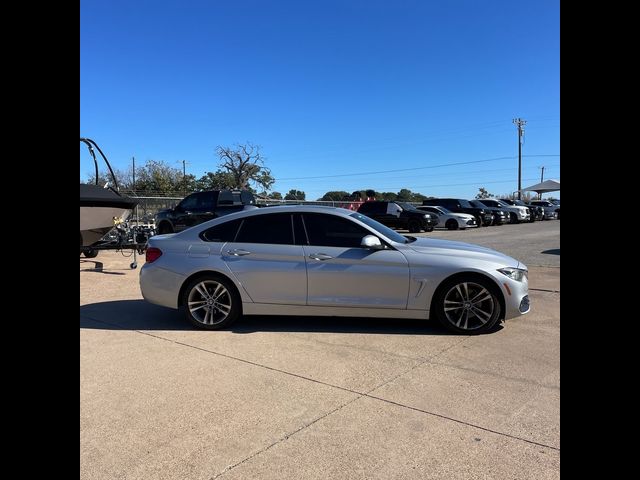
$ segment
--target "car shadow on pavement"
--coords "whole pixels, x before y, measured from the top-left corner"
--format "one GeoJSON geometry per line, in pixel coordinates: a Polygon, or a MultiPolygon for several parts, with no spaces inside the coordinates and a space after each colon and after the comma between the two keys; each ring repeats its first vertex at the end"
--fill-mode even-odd
{"type": "MultiPolygon", "coordinates": [[[[247,334],[259,332],[352,333],[420,335],[452,335],[435,321],[385,318],[343,317],[279,316],[271,316],[253,315],[240,318],[226,330],[239,334],[247,334]]],[[[181,312],[172,309],[160,307],[141,300],[120,300],[89,304],[80,306],[80,328],[108,330],[128,330],[203,331],[189,324],[181,312]]],[[[494,331],[503,328],[499,326],[494,331]]]]}
{"type": "Polygon", "coordinates": [[[93,263],[95,267],[91,268],[86,268],[79,270],[82,272],[97,272],[106,274],[117,275],[125,275],[125,273],[121,272],[109,271],[105,271],[103,262],[92,260],[85,260],[81,259],[80,262],[83,263],[93,263]]]}
{"type": "Polygon", "coordinates": [[[560,250],[559,248],[557,249],[551,249],[543,251],[540,253],[545,254],[560,255],[560,250]]]}

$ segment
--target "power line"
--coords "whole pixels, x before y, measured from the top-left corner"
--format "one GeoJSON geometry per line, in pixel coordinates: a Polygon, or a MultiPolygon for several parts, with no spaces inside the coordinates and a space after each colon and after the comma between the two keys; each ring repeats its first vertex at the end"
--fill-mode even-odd
{"type": "MultiPolygon", "coordinates": [[[[421,167],[417,167],[402,169],[397,169],[381,171],[375,171],[354,173],[330,175],[299,177],[287,177],[278,179],[277,181],[288,180],[301,180],[321,178],[332,178],[354,176],[390,173],[437,168],[448,166],[462,165],[512,159],[518,158],[513,156],[505,156],[501,157],[463,162],[455,162],[421,167]]],[[[537,157],[542,156],[561,156],[559,155],[528,155],[537,157]]]]}
{"type": "MultiPolygon", "coordinates": [[[[433,185],[424,185],[410,186],[413,188],[431,188],[444,187],[461,186],[480,185],[491,184],[508,183],[513,180],[501,180],[499,181],[478,181],[470,183],[447,184],[433,185]]],[[[386,190],[390,191],[402,188],[406,188],[406,186],[402,187],[376,187],[375,190],[386,190]]],[[[524,181],[532,181],[537,180],[537,178],[525,178],[524,181]]]]}
{"type": "MultiPolygon", "coordinates": [[[[451,171],[446,173],[428,174],[428,178],[457,177],[464,177],[470,175],[497,173],[509,173],[517,171],[517,167],[512,168],[505,168],[464,171],[465,172],[451,171]]],[[[415,176],[409,175],[403,175],[399,176],[392,176],[385,177],[385,180],[401,181],[415,179],[415,176]]],[[[277,180],[277,183],[282,184],[293,184],[299,182],[296,180],[277,180]]],[[[359,182],[375,181],[375,178],[367,179],[369,178],[362,178],[355,180],[359,182]]],[[[319,181],[325,180],[322,178],[318,178],[314,179],[308,180],[306,182],[319,181]]],[[[547,165],[547,169],[560,166],[560,164],[547,165]]],[[[524,166],[523,171],[531,170],[533,168],[540,168],[538,167],[528,167],[524,166]]]]}

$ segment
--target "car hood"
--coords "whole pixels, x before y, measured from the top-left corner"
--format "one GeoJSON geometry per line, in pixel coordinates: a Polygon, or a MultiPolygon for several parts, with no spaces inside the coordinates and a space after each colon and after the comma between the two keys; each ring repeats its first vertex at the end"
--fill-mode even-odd
{"type": "Polygon", "coordinates": [[[515,259],[492,249],[478,245],[463,242],[425,238],[419,238],[415,241],[405,246],[419,253],[433,254],[438,255],[447,255],[495,262],[507,266],[519,268],[527,268],[515,259]]]}
{"type": "Polygon", "coordinates": [[[460,213],[452,213],[451,216],[466,220],[474,219],[475,218],[474,216],[470,214],[460,213]]]}

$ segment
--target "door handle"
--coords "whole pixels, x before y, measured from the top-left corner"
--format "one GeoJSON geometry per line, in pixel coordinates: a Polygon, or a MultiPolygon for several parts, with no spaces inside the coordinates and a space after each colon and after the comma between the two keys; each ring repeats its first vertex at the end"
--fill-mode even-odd
{"type": "Polygon", "coordinates": [[[227,254],[234,256],[242,256],[249,255],[251,252],[241,249],[233,249],[227,251],[227,254]]]}
{"type": "Polygon", "coordinates": [[[321,253],[314,253],[316,254],[311,254],[310,253],[309,258],[316,260],[322,261],[332,259],[333,257],[329,255],[321,253]]]}

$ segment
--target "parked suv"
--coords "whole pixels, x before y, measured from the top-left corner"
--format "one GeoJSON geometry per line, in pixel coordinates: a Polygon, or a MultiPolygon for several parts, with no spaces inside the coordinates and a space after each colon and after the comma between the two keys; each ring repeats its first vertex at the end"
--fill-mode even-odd
{"type": "Polygon", "coordinates": [[[559,204],[556,204],[546,200],[532,200],[530,204],[541,206],[545,209],[545,212],[552,212],[559,221],[560,218],[560,208],[559,204]]]}
{"type": "Polygon", "coordinates": [[[444,198],[433,198],[424,200],[421,204],[431,206],[444,206],[449,210],[456,213],[467,213],[473,215],[478,223],[478,226],[486,225],[485,226],[491,225],[493,219],[493,215],[489,210],[472,206],[466,199],[444,198]]]}
{"type": "Polygon", "coordinates": [[[219,190],[211,191],[196,192],[184,198],[176,207],[158,212],[155,217],[155,223],[158,234],[178,232],[190,227],[221,216],[246,209],[257,208],[255,198],[251,192],[244,190],[219,190]]]}
{"type": "Polygon", "coordinates": [[[501,208],[509,211],[511,223],[519,223],[522,221],[529,221],[531,217],[531,213],[529,208],[525,206],[516,204],[515,201],[508,199],[483,199],[479,202],[487,206],[501,208]]]}
{"type": "Polygon", "coordinates": [[[439,219],[436,214],[423,212],[416,209],[413,205],[403,202],[377,201],[367,201],[358,208],[358,212],[371,218],[389,227],[407,229],[412,233],[417,233],[423,230],[430,233],[438,223],[439,219]]]}
{"type": "Polygon", "coordinates": [[[472,206],[480,208],[487,210],[491,212],[493,219],[491,224],[499,226],[510,222],[510,217],[509,212],[504,209],[493,207],[487,206],[483,204],[478,200],[469,200],[469,202],[472,206]]]}

